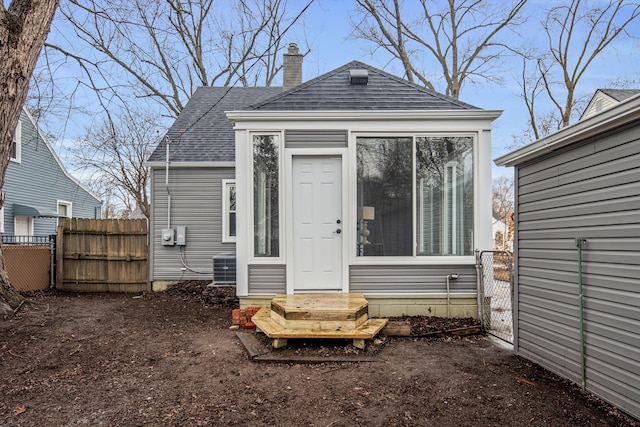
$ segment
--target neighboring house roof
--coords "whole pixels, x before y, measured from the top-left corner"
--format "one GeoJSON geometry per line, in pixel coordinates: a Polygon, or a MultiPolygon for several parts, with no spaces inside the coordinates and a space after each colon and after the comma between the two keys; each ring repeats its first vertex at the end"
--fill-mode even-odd
{"type": "Polygon", "coordinates": [[[358,61],[353,61],[336,69],[293,88],[274,97],[252,105],[251,108],[257,110],[301,111],[308,110],[447,110],[478,109],[478,108],[421,86],[409,82],[403,79],[358,61]],[[366,70],[368,74],[368,83],[362,85],[350,84],[350,70],[366,70]]]}
{"type": "Polygon", "coordinates": [[[594,137],[603,133],[616,130],[630,124],[637,123],[640,119],[640,90],[637,94],[608,109],[577,122],[554,133],[500,157],[493,161],[499,166],[515,166],[533,160],[546,154],[579,141],[594,137]]]}
{"type": "MultiPolygon", "coordinates": [[[[205,162],[233,162],[235,158],[235,136],[232,123],[225,116],[224,111],[229,110],[243,109],[256,102],[282,92],[282,87],[199,87],[193,94],[184,108],[166,134],[171,139],[170,154],[170,162],[196,161],[205,162]]],[[[147,160],[151,162],[166,162],[166,148],[163,140],[147,160]]]]}
{"type": "Polygon", "coordinates": [[[99,202],[102,203],[101,198],[85,185],[68,172],[55,152],[52,146],[44,134],[27,108],[23,106],[23,111],[31,122],[33,126],[36,130],[41,140],[42,140],[56,162],[60,169],[64,174],[66,176],[99,202]]]}
{"type": "Polygon", "coordinates": [[[640,89],[613,89],[601,88],[596,90],[596,91],[581,115],[580,120],[588,118],[619,103],[640,93],[640,89]]]}
{"type": "Polygon", "coordinates": [[[620,102],[625,100],[640,93],[640,89],[597,89],[601,92],[620,102]]]}
{"type": "MultiPolygon", "coordinates": [[[[285,92],[279,87],[202,87],[198,88],[167,133],[170,140],[170,162],[233,162],[235,158],[235,136],[232,123],[225,115],[225,111],[367,111],[371,110],[422,111],[426,110],[441,111],[482,110],[471,105],[412,83],[358,61],[353,61],[334,70],[299,85],[285,92]],[[367,70],[368,81],[366,85],[350,85],[350,70],[367,70]]],[[[157,166],[166,160],[166,148],[164,138],[147,161],[157,166]]]]}

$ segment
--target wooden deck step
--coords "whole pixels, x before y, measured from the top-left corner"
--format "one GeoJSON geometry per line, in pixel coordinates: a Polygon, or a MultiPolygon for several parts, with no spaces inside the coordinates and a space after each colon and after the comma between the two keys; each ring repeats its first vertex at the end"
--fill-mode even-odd
{"type": "Polygon", "coordinates": [[[251,319],[263,333],[274,339],[273,345],[277,348],[286,345],[287,339],[300,338],[314,338],[353,339],[356,347],[363,348],[365,339],[373,338],[387,323],[389,319],[368,319],[368,303],[362,294],[297,294],[293,295],[278,295],[272,300],[271,309],[262,308],[251,319]]]}

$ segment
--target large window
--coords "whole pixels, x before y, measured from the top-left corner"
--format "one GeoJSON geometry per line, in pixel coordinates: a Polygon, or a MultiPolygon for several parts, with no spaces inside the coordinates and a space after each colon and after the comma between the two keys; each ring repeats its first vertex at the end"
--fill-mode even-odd
{"type": "Polygon", "coordinates": [[[416,137],[358,137],[357,142],[357,174],[358,256],[464,255],[473,255],[473,137],[416,137]]]}
{"type": "Polygon", "coordinates": [[[223,212],[222,214],[223,242],[236,242],[236,185],[235,180],[222,180],[223,197],[223,212]]]}
{"type": "Polygon", "coordinates": [[[253,175],[254,213],[254,256],[259,257],[279,257],[279,170],[279,148],[278,137],[274,135],[253,135],[253,165],[254,171],[253,175]]]}

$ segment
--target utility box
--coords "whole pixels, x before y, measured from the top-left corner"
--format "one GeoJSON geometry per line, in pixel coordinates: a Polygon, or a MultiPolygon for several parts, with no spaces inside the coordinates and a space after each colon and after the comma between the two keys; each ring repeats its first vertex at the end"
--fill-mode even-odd
{"type": "Polygon", "coordinates": [[[174,238],[175,234],[175,230],[172,228],[162,229],[161,237],[162,245],[165,246],[171,246],[175,245],[175,241],[174,238]]]}
{"type": "Polygon", "coordinates": [[[186,244],[186,226],[176,226],[176,245],[181,246],[185,246],[186,244]]]}

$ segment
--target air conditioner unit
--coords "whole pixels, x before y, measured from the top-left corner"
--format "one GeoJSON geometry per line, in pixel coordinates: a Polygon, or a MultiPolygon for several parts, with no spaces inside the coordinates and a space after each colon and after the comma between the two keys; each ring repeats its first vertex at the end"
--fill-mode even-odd
{"type": "Polygon", "coordinates": [[[235,253],[220,253],[220,254],[213,256],[213,285],[236,285],[236,258],[235,253]]]}

